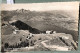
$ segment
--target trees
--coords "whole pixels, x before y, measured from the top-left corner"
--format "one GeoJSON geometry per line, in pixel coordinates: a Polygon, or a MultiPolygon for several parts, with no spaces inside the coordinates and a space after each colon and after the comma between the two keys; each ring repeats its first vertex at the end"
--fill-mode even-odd
{"type": "Polygon", "coordinates": [[[4,45],[5,48],[8,48],[9,46],[8,42],[7,44],[6,42],[4,45]]]}
{"type": "Polygon", "coordinates": [[[2,44],[1,48],[1,52],[4,52],[4,46],[2,44]]]}

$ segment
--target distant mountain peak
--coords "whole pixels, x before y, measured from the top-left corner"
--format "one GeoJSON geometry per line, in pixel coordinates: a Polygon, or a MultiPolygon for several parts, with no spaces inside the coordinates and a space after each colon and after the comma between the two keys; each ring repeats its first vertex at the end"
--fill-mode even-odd
{"type": "Polygon", "coordinates": [[[26,13],[31,11],[30,10],[22,9],[17,9],[16,12],[22,13],[26,13]]]}

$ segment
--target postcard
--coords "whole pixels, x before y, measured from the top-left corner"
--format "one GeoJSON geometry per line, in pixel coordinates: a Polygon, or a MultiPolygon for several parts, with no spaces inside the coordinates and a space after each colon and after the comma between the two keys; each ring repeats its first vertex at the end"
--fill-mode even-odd
{"type": "Polygon", "coordinates": [[[79,35],[78,32],[78,28],[79,12],[79,3],[77,2],[48,2],[46,3],[34,3],[18,4],[1,4],[1,51],[4,52],[19,52],[36,51],[74,51],[78,49],[78,39],[79,35]]]}

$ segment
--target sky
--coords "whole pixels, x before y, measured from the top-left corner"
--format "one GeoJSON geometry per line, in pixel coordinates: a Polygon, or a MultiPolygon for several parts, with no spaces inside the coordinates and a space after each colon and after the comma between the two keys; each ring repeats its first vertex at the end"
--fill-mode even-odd
{"type": "Polygon", "coordinates": [[[79,3],[77,2],[50,2],[46,3],[31,3],[21,4],[23,3],[19,4],[1,4],[1,10],[10,10],[23,9],[34,11],[44,11],[57,10],[78,10],[79,6],[79,3]]]}

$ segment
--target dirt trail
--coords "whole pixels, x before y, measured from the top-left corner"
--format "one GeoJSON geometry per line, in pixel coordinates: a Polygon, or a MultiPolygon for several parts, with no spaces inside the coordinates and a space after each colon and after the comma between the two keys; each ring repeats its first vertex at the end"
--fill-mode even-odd
{"type": "Polygon", "coordinates": [[[52,48],[57,50],[60,51],[68,51],[68,47],[64,47],[53,45],[47,45],[44,43],[48,41],[49,40],[46,40],[41,42],[44,46],[45,47],[51,49],[52,49],[52,48]]]}

